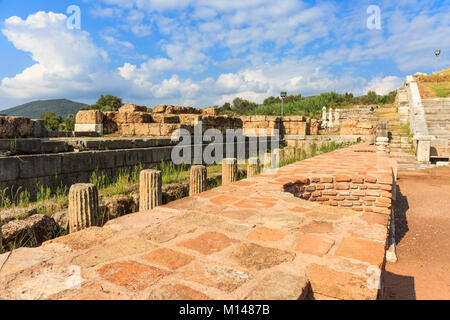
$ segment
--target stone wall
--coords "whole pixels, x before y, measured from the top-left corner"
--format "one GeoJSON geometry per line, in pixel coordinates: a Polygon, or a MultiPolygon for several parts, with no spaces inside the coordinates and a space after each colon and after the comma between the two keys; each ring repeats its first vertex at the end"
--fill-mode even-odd
{"type": "MultiPolygon", "coordinates": [[[[80,111],[79,116],[77,114],[77,126],[76,131],[83,130],[99,130],[99,125],[102,124],[104,132],[108,134],[113,133],[126,136],[170,136],[179,129],[185,129],[193,133],[194,126],[198,121],[202,121],[203,132],[209,129],[217,129],[225,134],[227,129],[242,129],[244,134],[253,135],[272,135],[275,131],[281,129],[281,122],[280,117],[274,116],[246,116],[242,117],[222,116],[217,116],[217,109],[213,108],[200,109],[189,107],[163,105],[155,106],[152,113],[148,113],[144,107],[128,104],[120,108],[118,112],[103,112],[101,116],[97,115],[99,111],[80,111]]],[[[285,134],[292,135],[301,135],[318,134],[319,124],[317,120],[309,119],[302,116],[292,116],[283,118],[283,130],[285,134]]]]}
{"type": "Polygon", "coordinates": [[[390,174],[383,177],[365,177],[361,175],[331,175],[319,177],[303,178],[299,182],[285,186],[285,191],[289,192],[300,198],[311,201],[319,202],[330,206],[351,208],[356,211],[374,212],[384,214],[390,214],[392,195],[392,188],[393,178],[390,174]]]}
{"type": "Polygon", "coordinates": [[[341,121],[341,125],[340,132],[341,135],[375,135],[377,128],[377,119],[372,120],[368,120],[361,118],[355,116],[349,119],[341,121]]]}
{"type": "MultiPolygon", "coordinates": [[[[88,182],[94,171],[102,172],[108,175],[116,175],[120,170],[131,169],[140,164],[145,168],[152,168],[164,162],[172,161],[171,155],[174,145],[127,149],[59,153],[32,155],[25,155],[10,157],[0,157],[0,190],[8,189],[8,196],[20,187],[22,191],[26,189],[32,193],[42,186],[58,187],[62,185],[69,186],[75,183],[88,182]]],[[[228,144],[222,143],[223,155],[228,145],[235,150],[238,142],[228,144]]],[[[245,156],[249,158],[249,139],[246,139],[245,143],[245,156]]],[[[195,154],[194,145],[184,147],[191,150],[191,158],[193,159],[195,154]]],[[[271,140],[267,139],[267,147],[270,148],[271,140]]],[[[203,149],[208,145],[204,144],[203,149]]]]}
{"type": "Polygon", "coordinates": [[[28,118],[22,117],[0,116],[0,139],[15,138],[22,138],[43,137],[47,137],[47,131],[42,120],[32,120],[28,118]]]}

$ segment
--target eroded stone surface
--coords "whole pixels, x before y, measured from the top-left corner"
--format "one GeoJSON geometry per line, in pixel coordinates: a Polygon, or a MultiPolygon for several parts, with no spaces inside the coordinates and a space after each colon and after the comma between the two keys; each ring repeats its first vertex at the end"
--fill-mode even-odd
{"type": "Polygon", "coordinates": [[[301,300],[306,298],[309,292],[309,281],[305,278],[282,272],[276,272],[268,275],[252,290],[247,299],[252,300],[260,299],[269,300],[301,300]]]}
{"type": "Polygon", "coordinates": [[[233,252],[232,257],[242,266],[247,268],[251,270],[259,270],[269,268],[280,264],[284,262],[289,262],[293,260],[296,254],[286,251],[277,249],[265,247],[250,243],[241,245],[237,250],[233,252]]]}
{"type": "Polygon", "coordinates": [[[158,264],[167,268],[173,270],[177,269],[193,261],[195,257],[179,252],[166,248],[162,248],[155,250],[144,256],[142,258],[148,261],[153,263],[158,264]]]}
{"type": "Polygon", "coordinates": [[[377,295],[377,288],[368,288],[368,278],[345,272],[339,272],[327,267],[313,264],[307,268],[307,276],[311,284],[313,292],[321,294],[325,296],[341,299],[354,299],[359,300],[376,299],[377,295]]]}
{"type": "Polygon", "coordinates": [[[206,255],[212,254],[220,251],[231,245],[235,240],[229,238],[225,235],[221,233],[215,232],[210,232],[202,235],[196,238],[188,240],[177,245],[197,251],[206,255]]]}
{"type": "Polygon", "coordinates": [[[210,300],[210,297],[198,291],[184,285],[180,284],[168,284],[155,289],[153,289],[148,298],[151,300],[210,300]]]}
{"type": "Polygon", "coordinates": [[[126,239],[122,239],[112,243],[101,246],[91,250],[86,253],[76,257],[72,260],[72,264],[84,267],[90,267],[106,262],[119,258],[128,256],[152,250],[155,246],[144,240],[132,238],[128,238],[126,239]]]}
{"type": "Polygon", "coordinates": [[[170,272],[150,266],[138,263],[134,261],[126,261],[124,262],[118,262],[106,265],[100,268],[98,272],[104,279],[133,291],[137,291],[142,290],[166,276],[170,274],[170,272]]]}
{"type": "Polygon", "coordinates": [[[199,283],[204,285],[213,287],[227,293],[231,293],[246,282],[250,280],[250,275],[244,272],[222,265],[217,265],[204,263],[202,264],[198,264],[187,269],[180,274],[183,279],[199,283]]]}
{"type": "Polygon", "coordinates": [[[308,254],[311,254],[319,256],[323,256],[327,254],[336,241],[326,238],[313,235],[301,234],[298,237],[297,245],[295,249],[300,252],[308,254]]]}

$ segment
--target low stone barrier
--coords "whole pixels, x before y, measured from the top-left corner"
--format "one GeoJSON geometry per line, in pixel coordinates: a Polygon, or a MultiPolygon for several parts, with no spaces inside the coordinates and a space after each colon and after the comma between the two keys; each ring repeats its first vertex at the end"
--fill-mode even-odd
{"type": "MultiPolygon", "coordinates": [[[[89,182],[90,177],[94,171],[102,172],[108,175],[115,175],[121,170],[131,170],[136,166],[140,165],[145,169],[155,167],[163,162],[171,161],[171,156],[174,145],[163,139],[163,146],[159,146],[139,148],[140,144],[136,142],[137,148],[128,149],[71,152],[31,155],[20,155],[12,157],[0,157],[0,190],[8,189],[7,194],[12,194],[20,187],[22,191],[26,189],[32,193],[42,186],[59,187],[62,185],[69,186],[75,183],[89,182]]],[[[245,158],[249,158],[249,137],[242,142],[222,143],[223,152],[225,156],[227,147],[236,150],[239,143],[244,144],[245,158]]],[[[186,149],[190,148],[192,158],[195,154],[194,145],[187,145],[186,149]]],[[[272,142],[270,137],[264,138],[269,149],[272,142]]],[[[202,149],[206,148],[207,144],[203,144],[202,149]]],[[[157,139],[152,144],[157,145],[157,139]]],[[[141,142],[144,146],[147,142],[141,142]]]]}

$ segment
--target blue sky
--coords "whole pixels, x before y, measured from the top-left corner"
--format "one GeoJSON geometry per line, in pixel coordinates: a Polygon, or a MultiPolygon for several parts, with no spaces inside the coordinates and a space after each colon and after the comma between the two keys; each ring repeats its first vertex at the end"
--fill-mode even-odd
{"type": "Polygon", "coordinates": [[[435,68],[436,61],[433,51],[441,48],[440,67],[450,66],[450,1],[369,1],[231,0],[46,0],[39,1],[19,0],[0,0],[0,109],[39,99],[66,98],[91,104],[102,94],[113,94],[121,97],[126,102],[152,106],[160,103],[187,105],[201,107],[230,102],[237,96],[261,103],[265,97],[284,91],[295,94],[311,95],[326,91],[349,92],[360,95],[372,89],[382,94],[401,86],[406,75],[421,72],[431,73],[435,68]],[[70,5],[79,6],[81,14],[81,29],[69,29],[66,22],[70,5]],[[380,29],[369,28],[367,22],[373,13],[366,10],[373,4],[380,8],[380,29]]]}

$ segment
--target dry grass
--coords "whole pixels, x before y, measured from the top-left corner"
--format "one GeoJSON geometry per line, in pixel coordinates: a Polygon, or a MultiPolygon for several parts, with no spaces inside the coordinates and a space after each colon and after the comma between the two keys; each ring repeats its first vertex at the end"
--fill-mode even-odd
{"type": "Polygon", "coordinates": [[[450,67],[432,75],[421,75],[415,77],[418,83],[419,90],[422,98],[445,98],[450,97],[450,67]]]}

